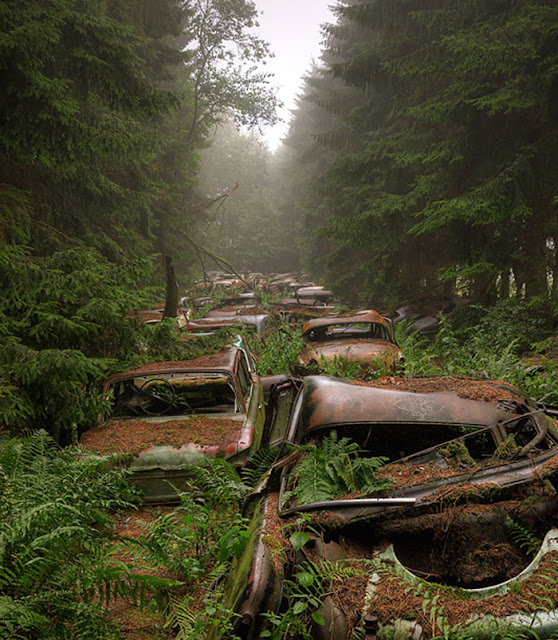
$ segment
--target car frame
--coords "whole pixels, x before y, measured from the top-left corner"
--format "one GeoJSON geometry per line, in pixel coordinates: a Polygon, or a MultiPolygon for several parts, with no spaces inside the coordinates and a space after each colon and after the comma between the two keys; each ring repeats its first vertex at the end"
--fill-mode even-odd
{"type": "MultiPolygon", "coordinates": [[[[274,390],[276,402],[285,406],[274,411],[282,425],[270,425],[270,440],[282,447],[282,455],[246,503],[246,513],[251,516],[250,535],[246,552],[227,582],[224,606],[235,612],[234,633],[244,640],[258,638],[285,614],[286,595],[300,577],[321,568],[365,566],[359,593],[351,591],[361,607],[356,613],[340,606],[331,584],[321,596],[302,587],[294,597],[303,601],[310,637],[322,640],[371,637],[423,638],[449,633],[450,622],[458,620],[451,628],[465,630],[472,638],[485,638],[488,630],[525,627],[543,635],[558,629],[558,612],[554,604],[543,614],[534,606],[522,613],[490,608],[493,595],[513,603],[514,593],[544,579],[550,561],[558,554],[558,432],[544,407],[532,403],[509,384],[471,381],[473,397],[483,384],[494,392],[496,400],[462,398],[454,391],[415,393],[373,387],[320,376],[309,376],[303,380],[281,381],[274,390]],[[371,495],[350,496],[304,504],[291,504],[285,498],[293,472],[305,449],[333,430],[344,436],[357,431],[360,445],[370,444],[368,433],[375,430],[373,451],[390,457],[382,472],[395,477],[393,486],[371,495]],[[505,538],[508,515],[549,529],[535,559],[521,558],[507,570],[509,574],[502,580],[495,563],[485,566],[487,585],[477,586],[431,583],[427,562],[442,565],[443,549],[432,542],[442,538],[453,553],[452,543],[444,538],[449,528],[457,540],[455,549],[483,549],[484,540],[495,532],[505,538]],[[486,435],[492,441],[490,452],[478,444],[461,460],[452,458],[452,451],[462,454],[474,437],[486,443],[486,435]],[[432,626],[432,600],[443,602],[447,616],[432,626]],[[390,607],[394,599],[409,600],[414,597],[408,610],[390,607]],[[472,601],[469,614],[459,614],[462,601],[472,601]],[[517,438],[517,448],[507,451],[511,435],[517,438]],[[426,477],[425,469],[430,463],[438,475],[426,477]],[[430,530],[439,532],[438,538],[423,537],[430,530]],[[298,532],[297,545],[289,532],[298,532]],[[404,456],[397,448],[409,446],[404,456]],[[290,405],[288,421],[283,418],[290,405]],[[529,507],[521,501],[530,498],[529,507]]],[[[502,545],[505,553],[511,544],[496,539],[493,548],[502,545]]],[[[462,559],[450,554],[463,574],[462,559]]]]}
{"type": "Polygon", "coordinates": [[[373,310],[364,310],[350,315],[328,316],[309,320],[303,327],[303,336],[306,346],[299,357],[299,363],[304,366],[319,368],[339,360],[359,363],[364,371],[384,367],[393,372],[403,371],[405,360],[403,354],[397,343],[392,321],[373,310]]]}
{"type": "Polygon", "coordinates": [[[80,443],[87,449],[123,455],[129,464],[132,483],[144,492],[146,502],[165,502],[178,500],[178,492],[188,490],[191,476],[191,467],[213,457],[223,457],[235,467],[241,467],[261,445],[265,420],[264,396],[260,378],[256,371],[254,359],[241,337],[237,336],[232,344],[218,353],[184,361],[155,362],[111,375],[104,384],[104,393],[113,399],[113,415],[81,435],[80,443]],[[115,415],[115,409],[123,415],[115,415]],[[136,434],[140,441],[133,440],[136,434]]]}

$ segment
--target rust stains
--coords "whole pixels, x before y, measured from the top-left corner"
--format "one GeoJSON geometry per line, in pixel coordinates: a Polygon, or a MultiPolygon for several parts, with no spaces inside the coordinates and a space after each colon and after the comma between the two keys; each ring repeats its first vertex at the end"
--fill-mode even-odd
{"type": "Polygon", "coordinates": [[[153,374],[160,374],[165,372],[190,371],[200,371],[207,370],[209,371],[222,370],[233,372],[235,359],[237,350],[228,348],[220,352],[213,354],[205,355],[189,360],[183,360],[152,362],[137,368],[117,373],[110,376],[105,383],[105,387],[115,380],[123,378],[148,375],[153,374]]]}
{"type": "Polygon", "coordinates": [[[376,323],[386,327],[386,320],[375,310],[364,310],[355,314],[323,317],[310,320],[303,326],[303,334],[314,328],[328,326],[333,324],[338,325],[344,324],[367,323],[376,323]]]}

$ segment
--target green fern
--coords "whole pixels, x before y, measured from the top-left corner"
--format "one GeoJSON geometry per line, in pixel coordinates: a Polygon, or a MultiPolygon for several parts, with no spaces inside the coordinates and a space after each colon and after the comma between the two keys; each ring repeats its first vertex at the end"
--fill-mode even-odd
{"type": "Polygon", "coordinates": [[[258,450],[249,460],[246,466],[240,470],[240,474],[243,482],[250,487],[255,487],[261,479],[275,462],[278,454],[279,448],[267,448],[265,447],[258,450]]]}
{"type": "Polygon", "coordinates": [[[251,491],[251,487],[243,482],[231,464],[221,458],[207,458],[201,463],[193,467],[191,471],[193,485],[201,490],[208,499],[221,503],[230,502],[238,502],[247,496],[251,491]]]}
{"type": "Polygon", "coordinates": [[[190,599],[173,596],[170,599],[168,612],[164,627],[175,629],[176,633],[175,640],[188,640],[192,637],[196,630],[196,625],[199,618],[198,614],[190,609],[190,599]]]}
{"type": "Polygon", "coordinates": [[[356,492],[362,494],[377,492],[390,487],[391,480],[377,478],[377,471],[388,459],[384,457],[364,457],[359,446],[348,438],[337,439],[337,432],[333,432],[322,440],[319,446],[309,446],[304,448],[306,454],[290,476],[288,496],[294,496],[299,504],[331,500],[338,498],[345,494],[356,492]]]}
{"type": "Polygon", "coordinates": [[[125,472],[115,469],[106,471],[104,461],[84,455],[76,448],[59,449],[46,433],[38,432],[30,437],[0,445],[0,594],[0,638],[47,638],[54,640],[76,637],[85,640],[118,638],[118,630],[108,619],[102,602],[118,593],[130,596],[140,594],[148,585],[142,586],[143,577],[137,578],[128,571],[109,565],[111,535],[108,526],[112,518],[108,510],[131,505],[135,495],[127,483],[125,472]]]}
{"type": "Polygon", "coordinates": [[[513,520],[510,516],[506,516],[504,523],[513,541],[531,558],[535,556],[540,548],[542,543],[542,540],[536,536],[533,532],[513,520]]]}

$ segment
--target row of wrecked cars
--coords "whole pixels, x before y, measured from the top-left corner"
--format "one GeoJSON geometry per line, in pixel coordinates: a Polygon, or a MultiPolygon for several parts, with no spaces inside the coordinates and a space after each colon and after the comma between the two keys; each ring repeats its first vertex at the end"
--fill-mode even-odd
{"type": "Polygon", "coordinates": [[[84,433],[80,443],[87,449],[105,454],[121,453],[129,462],[134,483],[144,491],[146,502],[168,502],[188,488],[191,469],[208,458],[222,457],[239,470],[263,448],[275,448],[276,460],[245,503],[244,511],[250,522],[246,551],[226,578],[223,606],[234,614],[231,620],[235,636],[245,639],[265,637],[282,626],[304,625],[306,635],[316,639],[375,638],[424,638],[454,634],[477,638],[506,636],[512,629],[542,637],[558,632],[558,496],[558,437],[555,407],[534,402],[506,383],[455,378],[442,379],[391,377],[370,382],[341,380],[315,374],[301,378],[281,376],[259,379],[252,354],[240,337],[222,352],[182,362],[161,362],[111,376],[104,385],[114,404],[111,418],[84,433]]]}
{"type": "MultiPolygon", "coordinates": [[[[252,291],[230,292],[217,303],[206,297],[200,299],[182,298],[180,302],[180,312],[176,319],[183,341],[209,335],[223,329],[250,330],[257,334],[264,334],[268,329],[272,315],[303,324],[302,335],[305,346],[299,355],[299,365],[305,373],[318,373],[337,361],[359,364],[364,375],[368,370],[383,370],[387,372],[403,373],[405,364],[405,358],[396,340],[393,320],[371,309],[341,314],[335,312],[335,307],[328,303],[333,294],[322,287],[310,286],[297,290],[297,299],[280,299],[271,305],[275,309],[270,312],[262,308],[260,296],[252,291]],[[211,301],[212,308],[202,317],[195,317],[195,311],[211,301]],[[291,306],[291,302],[301,306],[291,306]]],[[[163,308],[135,312],[136,317],[143,322],[154,324],[163,320],[163,308]]]]}

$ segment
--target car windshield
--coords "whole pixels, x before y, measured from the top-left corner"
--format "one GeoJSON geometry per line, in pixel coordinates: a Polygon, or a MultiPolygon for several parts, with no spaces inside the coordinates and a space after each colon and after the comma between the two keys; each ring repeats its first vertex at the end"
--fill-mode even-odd
{"type": "Polygon", "coordinates": [[[161,415],[174,416],[195,413],[235,413],[239,408],[231,378],[221,373],[195,373],[173,372],[173,373],[145,375],[121,379],[111,384],[108,390],[113,395],[113,417],[161,415]]]}
{"type": "MultiPolygon", "coordinates": [[[[420,464],[433,464],[435,468],[444,469],[452,464],[448,458],[460,455],[472,466],[481,464],[496,453],[496,444],[489,428],[481,429],[455,425],[382,425],[357,424],[353,425],[340,425],[335,429],[325,429],[309,434],[301,444],[301,452],[297,460],[283,476],[282,489],[282,507],[289,509],[315,503],[336,501],[342,498],[353,498],[385,491],[395,483],[393,477],[379,469],[389,463],[398,464],[409,455],[415,460],[405,459],[422,471],[420,464]],[[438,450],[449,442],[459,442],[458,446],[449,446],[441,455],[438,450]]],[[[458,463],[454,472],[463,473],[458,463]]],[[[434,470],[432,480],[437,475],[434,470]]]]}
{"type": "Polygon", "coordinates": [[[348,438],[357,445],[361,456],[380,456],[385,457],[387,461],[393,461],[416,454],[478,430],[478,427],[471,427],[459,425],[415,424],[392,424],[388,425],[364,423],[360,424],[346,424],[318,431],[310,431],[302,444],[308,443],[312,446],[319,446],[334,431],[339,438],[348,438]]]}
{"type": "Polygon", "coordinates": [[[353,323],[346,323],[334,324],[313,328],[306,332],[305,337],[309,342],[351,338],[356,339],[362,338],[369,339],[388,339],[386,330],[384,326],[378,323],[370,323],[357,322],[353,323]]]}

